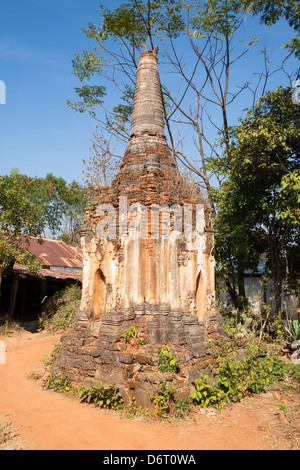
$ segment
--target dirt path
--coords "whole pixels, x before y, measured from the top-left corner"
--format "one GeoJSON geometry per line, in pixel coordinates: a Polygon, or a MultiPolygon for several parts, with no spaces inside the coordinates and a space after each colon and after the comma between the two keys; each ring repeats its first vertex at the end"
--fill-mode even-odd
{"type": "Polygon", "coordinates": [[[54,346],[59,340],[59,336],[50,336],[43,332],[37,333],[24,332],[10,337],[0,337],[6,344],[6,364],[0,364],[0,423],[11,422],[16,435],[12,442],[14,446],[19,446],[23,449],[40,450],[201,450],[213,450],[300,449],[299,396],[299,390],[289,393],[282,391],[271,392],[245,400],[219,412],[193,413],[190,419],[170,423],[148,422],[122,418],[115,412],[98,409],[91,405],[81,404],[76,400],[54,392],[42,390],[41,382],[28,377],[31,371],[42,366],[43,355],[50,355],[54,346]]]}

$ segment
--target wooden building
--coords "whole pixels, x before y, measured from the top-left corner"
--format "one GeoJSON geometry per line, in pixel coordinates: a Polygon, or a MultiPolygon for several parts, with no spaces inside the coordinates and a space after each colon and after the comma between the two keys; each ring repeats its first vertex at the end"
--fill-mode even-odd
{"type": "Polygon", "coordinates": [[[1,316],[8,317],[12,319],[26,321],[36,320],[41,311],[42,305],[45,300],[56,292],[71,284],[82,282],[82,252],[80,248],[76,248],[68,245],[62,241],[57,240],[45,239],[40,243],[40,239],[30,238],[29,251],[37,257],[43,266],[38,275],[34,275],[28,272],[25,266],[18,263],[15,263],[12,269],[6,271],[3,276],[1,294],[1,316]]]}

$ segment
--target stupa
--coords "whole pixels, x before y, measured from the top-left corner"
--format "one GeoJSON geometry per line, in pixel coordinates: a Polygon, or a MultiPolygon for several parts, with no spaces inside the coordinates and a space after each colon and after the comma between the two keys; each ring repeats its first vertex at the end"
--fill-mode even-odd
{"type": "Polygon", "coordinates": [[[83,288],[81,304],[71,330],[62,336],[62,350],[56,360],[56,368],[63,371],[78,383],[95,382],[103,384],[114,384],[120,391],[126,404],[133,396],[138,405],[151,407],[150,396],[153,392],[153,385],[163,380],[171,381],[182,390],[188,390],[194,380],[208,368],[208,364],[212,359],[209,342],[214,340],[220,332],[220,321],[215,309],[215,281],[213,249],[214,237],[209,209],[205,203],[192,196],[182,180],[165,135],[163,101],[159,75],[157,55],[152,49],[140,55],[137,73],[130,137],[119,172],[105,196],[90,218],[91,221],[82,236],[83,257],[83,288]],[[162,372],[159,367],[159,351],[167,347],[179,362],[179,369],[175,372],[162,372]],[[131,342],[126,341],[126,332],[133,326],[137,335],[131,342]]]}

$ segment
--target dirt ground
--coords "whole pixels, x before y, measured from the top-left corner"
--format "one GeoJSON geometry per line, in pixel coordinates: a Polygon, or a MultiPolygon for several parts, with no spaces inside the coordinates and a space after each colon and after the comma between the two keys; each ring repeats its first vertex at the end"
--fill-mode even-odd
{"type": "Polygon", "coordinates": [[[300,450],[300,442],[299,389],[285,383],[267,393],[254,396],[219,411],[211,410],[192,412],[189,418],[162,422],[155,420],[122,417],[118,412],[102,410],[91,405],[80,403],[77,399],[53,392],[43,390],[41,380],[32,379],[32,372],[42,371],[43,365],[43,357],[52,353],[55,344],[59,343],[59,335],[49,335],[44,332],[34,332],[26,331],[0,337],[6,347],[6,364],[0,364],[0,438],[0,449],[8,448],[26,450],[193,450],[300,450]]]}

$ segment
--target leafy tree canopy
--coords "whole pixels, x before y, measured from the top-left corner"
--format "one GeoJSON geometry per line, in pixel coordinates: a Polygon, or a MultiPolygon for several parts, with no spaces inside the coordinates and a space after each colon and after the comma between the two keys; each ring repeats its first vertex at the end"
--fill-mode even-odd
{"type": "Polygon", "coordinates": [[[42,214],[43,213],[41,205],[31,199],[27,188],[22,185],[19,176],[18,170],[12,170],[11,174],[7,177],[0,176],[0,271],[1,277],[4,270],[10,267],[16,260],[22,264],[26,265],[30,271],[37,272],[41,266],[34,256],[28,250],[28,245],[27,241],[29,236],[39,236],[43,230],[44,224],[42,214]]]}
{"type": "Polygon", "coordinates": [[[300,59],[300,4],[298,0],[247,0],[241,3],[244,3],[254,15],[260,15],[261,22],[269,26],[273,25],[281,19],[287,20],[289,26],[295,30],[298,34],[290,42],[283,45],[289,52],[290,54],[294,54],[296,58],[300,59]]]}
{"type": "MultiPolygon", "coordinates": [[[[13,177],[18,186],[26,192],[28,200],[33,204],[40,208],[40,223],[42,228],[41,232],[45,236],[49,236],[53,238],[58,237],[63,233],[71,234],[79,225],[83,218],[86,201],[85,189],[80,184],[74,181],[68,184],[62,177],[57,177],[52,174],[47,174],[45,178],[39,177],[31,177],[15,172],[13,177]]],[[[12,175],[6,175],[1,178],[8,186],[12,184],[12,175]]]]}
{"type": "Polygon", "coordinates": [[[300,107],[292,101],[290,89],[280,87],[275,91],[269,92],[259,100],[254,108],[246,113],[239,126],[230,129],[230,145],[228,151],[220,161],[212,163],[218,166],[218,171],[223,172],[227,182],[215,193],[218,209],[216,221],[216,255],[224,274],[234,279],[234,272],[255,269],[261,256],[267,260],[266,268],[274,282],[278,306],[283,282],[292,282],[299,273],[290,269],[290,262],[300,238],[299,222],[297,215],[299,208],[299,196],[297,192],[300,166],[300,146],[299,141],[300,107]]]}

